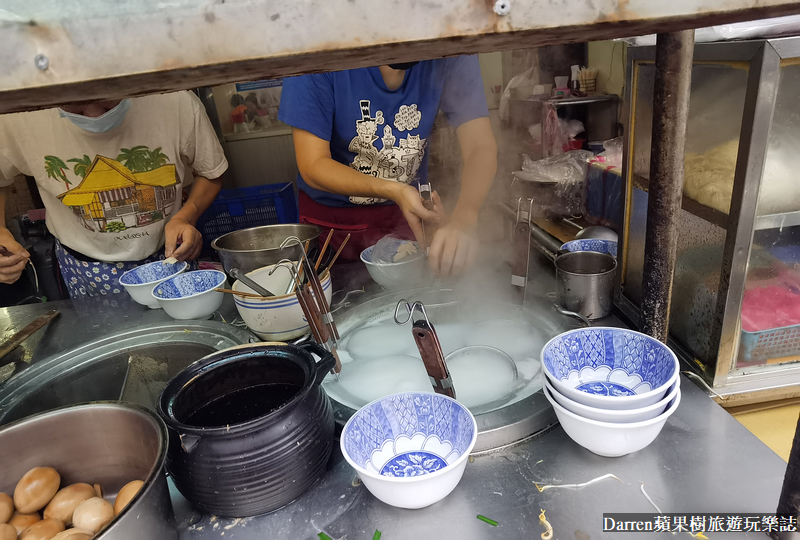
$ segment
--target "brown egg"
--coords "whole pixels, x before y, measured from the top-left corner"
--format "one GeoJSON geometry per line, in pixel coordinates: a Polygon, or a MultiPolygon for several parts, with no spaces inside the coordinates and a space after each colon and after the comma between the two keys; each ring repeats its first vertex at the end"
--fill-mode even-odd
{"type": "Polygon", "coordinates": [[[84,483],[77,483],[66,487],[57,492],[44,511],[44,518],[54,518],[59,520],[69,527],[72,523],[72,518],[75,508],[81,503],[86,500],[96,496],[94,489],[91,485],[84,483]]]}
{"type": "Polygon", "coordinates": [[[10,519],[14,512],[14,506],[12,498],[8,495],[4,493],[0,493],[0,524],[5,524],[10,519]]]}
{"type": "Polygon", "coordinates": [[[20,534],[31,525],[41,520],[41,515],[37,512],[30,514],[23,514],[16,512],[11,518],[8,523],[16,528],[18,534],[20,534]]]}
{"type": "Polygon", "coordinates": [[[24,514],[28,514],[39,511],[47,505],[59,489],[60,483],[60,476],[56,470],[49,467],[36,467],[27,472],[18,483],[15,489],[13,499],[17,512],[24,514]]]}
{"type": "Polygon", "coordinates": [[[79,530],[81,529],[71,528],[57,534],[51,540],[91,540],[93,535],[85,531],[79,530]]]}
{"type": "Polygon", "coordinates": [[[103,491],[101,485],[97,483],[93,485],[93,487],[97,497],[102,498],[103,498],[103,491]]]}
{"type": "Polygon", "coordinates": [[[125,485],[119,492],[114,503],[114,511],[117,516],[128,504],[131,500],[139,491],[143,485],[143,481],[138,480],[134,480],[125,485]]]}
{"type": "Polygon", "coordinates": [[[20,540],[51,540],[55,535],[64,530],[64,525],[60,520],[52,518],[48,518],[35,523],[26,529],[19,537],[20,540]]]}
{"type": "Polygon", "coordinates": [[[98,497],[94,497],[83,502],[76,508],[73,514],[73,523],[76,528],[95,534],[112,521],[115,516],[113,506],[107,501],[98,497]]]}
{"type": "Polygon", "coordinates": [[[0,524],[0,540],[17,540],[18,534],[16,528],[11,525],[7,524],[0,524]]]}

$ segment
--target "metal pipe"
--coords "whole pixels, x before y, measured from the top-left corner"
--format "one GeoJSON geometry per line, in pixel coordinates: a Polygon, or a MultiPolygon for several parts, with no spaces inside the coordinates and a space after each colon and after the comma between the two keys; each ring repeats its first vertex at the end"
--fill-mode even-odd
{"type": "Polygon", "coordinates": [[[642,318],[642,331],[666,343],[668,335],[668,326],[672,286],[677,252],[678,229],[684,179],[684,154],[689,105],[694,39],[693,30],[657,35],[650,178],[643,274],[642,318]]]}
{"type": "MultiPolygon", "coordinates": [[[[800,417],[798,417],[798,422],[788,462],[783,485],[776,513],[800,518],[800,417]]],[[[788,540],[796,536],[797,532],[774,532],[769,536],[775,540],[788,540]]]]}

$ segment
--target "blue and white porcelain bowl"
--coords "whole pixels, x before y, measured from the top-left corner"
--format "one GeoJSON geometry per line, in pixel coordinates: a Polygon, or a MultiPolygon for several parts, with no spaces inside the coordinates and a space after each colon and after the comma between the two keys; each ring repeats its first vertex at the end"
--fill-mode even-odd
{"type": "Polygon", "coordinates": [[[454,489],[462,477],[469,455],[477,440],[477,423],[467,408],[455,400],[439,394],[422,392],[408,392],[386,396],[367,404],[353,415],[344,427],[341,437],[341,450],[346,460],[357,472],[363,483],[378,499],[392,506],[413,509],[426,507],[444,498],[454,489]]]}
{"type": "Polygon", "coordinates": [[[612,255],[613,257],[617,258],[618,243],[614,241],[599,239],[579,239],[564,243],[560,249],[572,252],[589,251],[612,255]]]}
{"type": "Polygon", "coordinates": [[[156,285],[153,290],[152,295],[168,315],[176,319],[202,319],[211,316],[221,305],[225,294],[215,290],[226,285],[227,278],[224,272],[213,270],[201,270],[181,274],[156,285]]]}
{"type": "Polygon", "coordinates": [[[168,279],[173,276],[184,272],[188,266],[187,262],[179,262],[174,264],[157,261],[136,267],[122,274],[119,280],[131,297],[138,303],[154,309],[160,308],[158,302],[152,295],[153,288],[158,284],[168,279]]]}
{"type": "Polygon", "coordinates": [[[678,391],[661,414],[645,421],[629,423],[617,423],[603,422],[589,419],[574,413],[561,406],[554,398],[554,394],[551,388],[545,387],[543,391],[554,410],[561,426],[571,439],[588,450],[598,455],[606,457],[619,457],[643,449],[655,440],[671,415],[678,409],[682,394],[678,391]]]}
{"type": "Polygon", "coordinates": [[[679,377],[679,365],[676,355],[665,345],[652,337],[631,330],[616,328],[593,327],[574,330],[556,336],[545,345],[542,351],[542,364],[545,374],[556,391],[578,403],[602,409],[624,410],[644,407],[659,402],[679,377]]]}

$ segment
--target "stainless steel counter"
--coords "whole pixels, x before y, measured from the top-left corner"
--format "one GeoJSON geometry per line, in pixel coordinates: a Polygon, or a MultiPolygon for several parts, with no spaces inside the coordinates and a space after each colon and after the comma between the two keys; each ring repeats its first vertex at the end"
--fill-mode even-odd
{"type": "MultiPolygon", "coordinates": [[[[362,485],[354,486],[354,470],[337,454],[331,461],[329,473],[299,500],[270,515],[234,520],[199,515],[173,488],[173,498],[182,539],[316,539],[320,531],[335,539],[370,539],[376,529],[382,531],[382,539],[525,539],[538,538],[544,530],[539,524],[540,509],[544,509],[557,539],[616,538],[621,535],[602,532],[602,513],[656,513],[640,490],[640,484],[664,513],[775,512],[786,463],[685,377],[682,381],[683,401],[655,442],[642,451],[620,458],[601,458],[572,442],[560,427],[533,439],[504,450],[472,458],[459,485],[447,498],[423,510],[404,510],[391,507],[375,499],[362,485]],[[624,482],[608,479],[580,489],[552,489],[540,493],[534,485],[582,483],[611,472],[624,482]],[[478,513],[500,522],[496,529],[476,519],[478,513]]],[[[764,533],[725,533],[724,538],[764,538],[764,533]]],[[[668,533],[649,533],[639,538],[682,538],[668,533]]],[[[708,538],[720,537],[709,532],[708,538]]]]}
{"type": "MultiPolygon", "coordinates": [[[[392,508],[374,498],[362,485],[354,484],[355,474],[338,451],[331,457],[328,474],[299,500],[270,515],[234,520],[200,514],[171,486],[174,505],[182,539],[315,539],[321,531],[335,539],[370,539],[377,528],[385,539],[473,538],[536,539],[544,531],[537,517],[543,508],[559,539],[614,538],[620,535],[601,532],[603,512],[655,512],[640,490],[640,483],[663,512],[747,512],[770,513],[775,511],[786,464],[688,379],[682,379],[683,398],[679,408],[654,443],[640,452],[617,459],[601,458],[578,446],[558,427],[525,442],[491,453],[472,458],[458,487],[446,499],[428,508],[414,511],[392,508]],[[624,481],[606,480],[581,489],[554,489],[539,493],[534,485],[581,483],[611,472],[624,481]],[[478,513],[500,522],[497,529],[475,519],[478,513]]],[[[34,363],[47,356],[122,329],[169,320],[161,310],[147,310],[120,297],[113,306],[105,299],[80,302],[59,302],[0,310],[0,336],[6,337],[48,309],[59,308],[61,316],[12,354],[14,359],[34,363]]],[[[542,257],[533,264],[539,268],[528,291],[540,297],[552,288],[551,263],[542,257]]],[[[235,319],[235,307],[228,297],[220,315],[228,321],[235,319]]],[[[764,538],[763,533],[726,534],[723,538],[764,538]]],[[[648,533],[647,538],[674,538],[671,534],[648,533]]],[[[621,324],[612,317],[606,324],[621,324]]]]}
{"type": "MultiPolygon", "coordinates": [[[[18,373],[41,360],[113,333],[150,324],[175,321],[160,309],[151,310],[134,302],[127,294],[79,300],[67,300],[6,308],[0,308],[0,343],[9,338],[39,316],[52,309],[59,309],[60,315],[0,361],[0,385],[12,375],[18,373]]],[[[212,319],[218,321],[232,321],[239,316],[231,298],[227,294],[222,306],[212,319]]]]}

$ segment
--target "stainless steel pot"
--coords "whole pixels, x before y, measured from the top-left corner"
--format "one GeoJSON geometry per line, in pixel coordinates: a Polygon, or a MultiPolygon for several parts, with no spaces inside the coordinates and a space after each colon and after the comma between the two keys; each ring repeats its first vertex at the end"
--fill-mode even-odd
{"type": "Polygon", "coordinates": [[[48,466],[57,470],[61,476],[61,487],[80,482],[101,485],[108,500],[113,501],[120,488],[132,480],[143,480],[145,485],[109,526],[96,536],[94,540],[178,539],[165,471],[165,463],[167,452],[167,431],[163,421],[150,411],[132,404],[106,403],[94,403],[57,409],[10,424],[0,430],[0,451],[4,458],[0,467],[0,492],[12,493],[17,482],[30,469],[39,466],[48,466]]]}
{"type": "Polygon", "coordinates": [[[589,321],[605,317],[610,313],[613,304],[614,288],[614,277],[617,264],[615,259],[610,255],[587,251],[582,252],[565,252],[558,255],[555,260],[557,287],[557,298],[558,304],[567,310],[585,316],[589,321]]]}
{"type": "Polygon", "coordinates": [[[307,240],[316,240],[320,233],[320,229],[316,226],[304,224],[283,224],[279,225],[270,225],[238,230],[216,238],[211,245],[217,252],[226,272],[233,268],[237,268],[246,273],[278,262],[282,259],[300,260],[302,247],[296,245],[291,247],[280,249],[280,245],[287,237],[296,236],[303,242],[307,240]]]}

